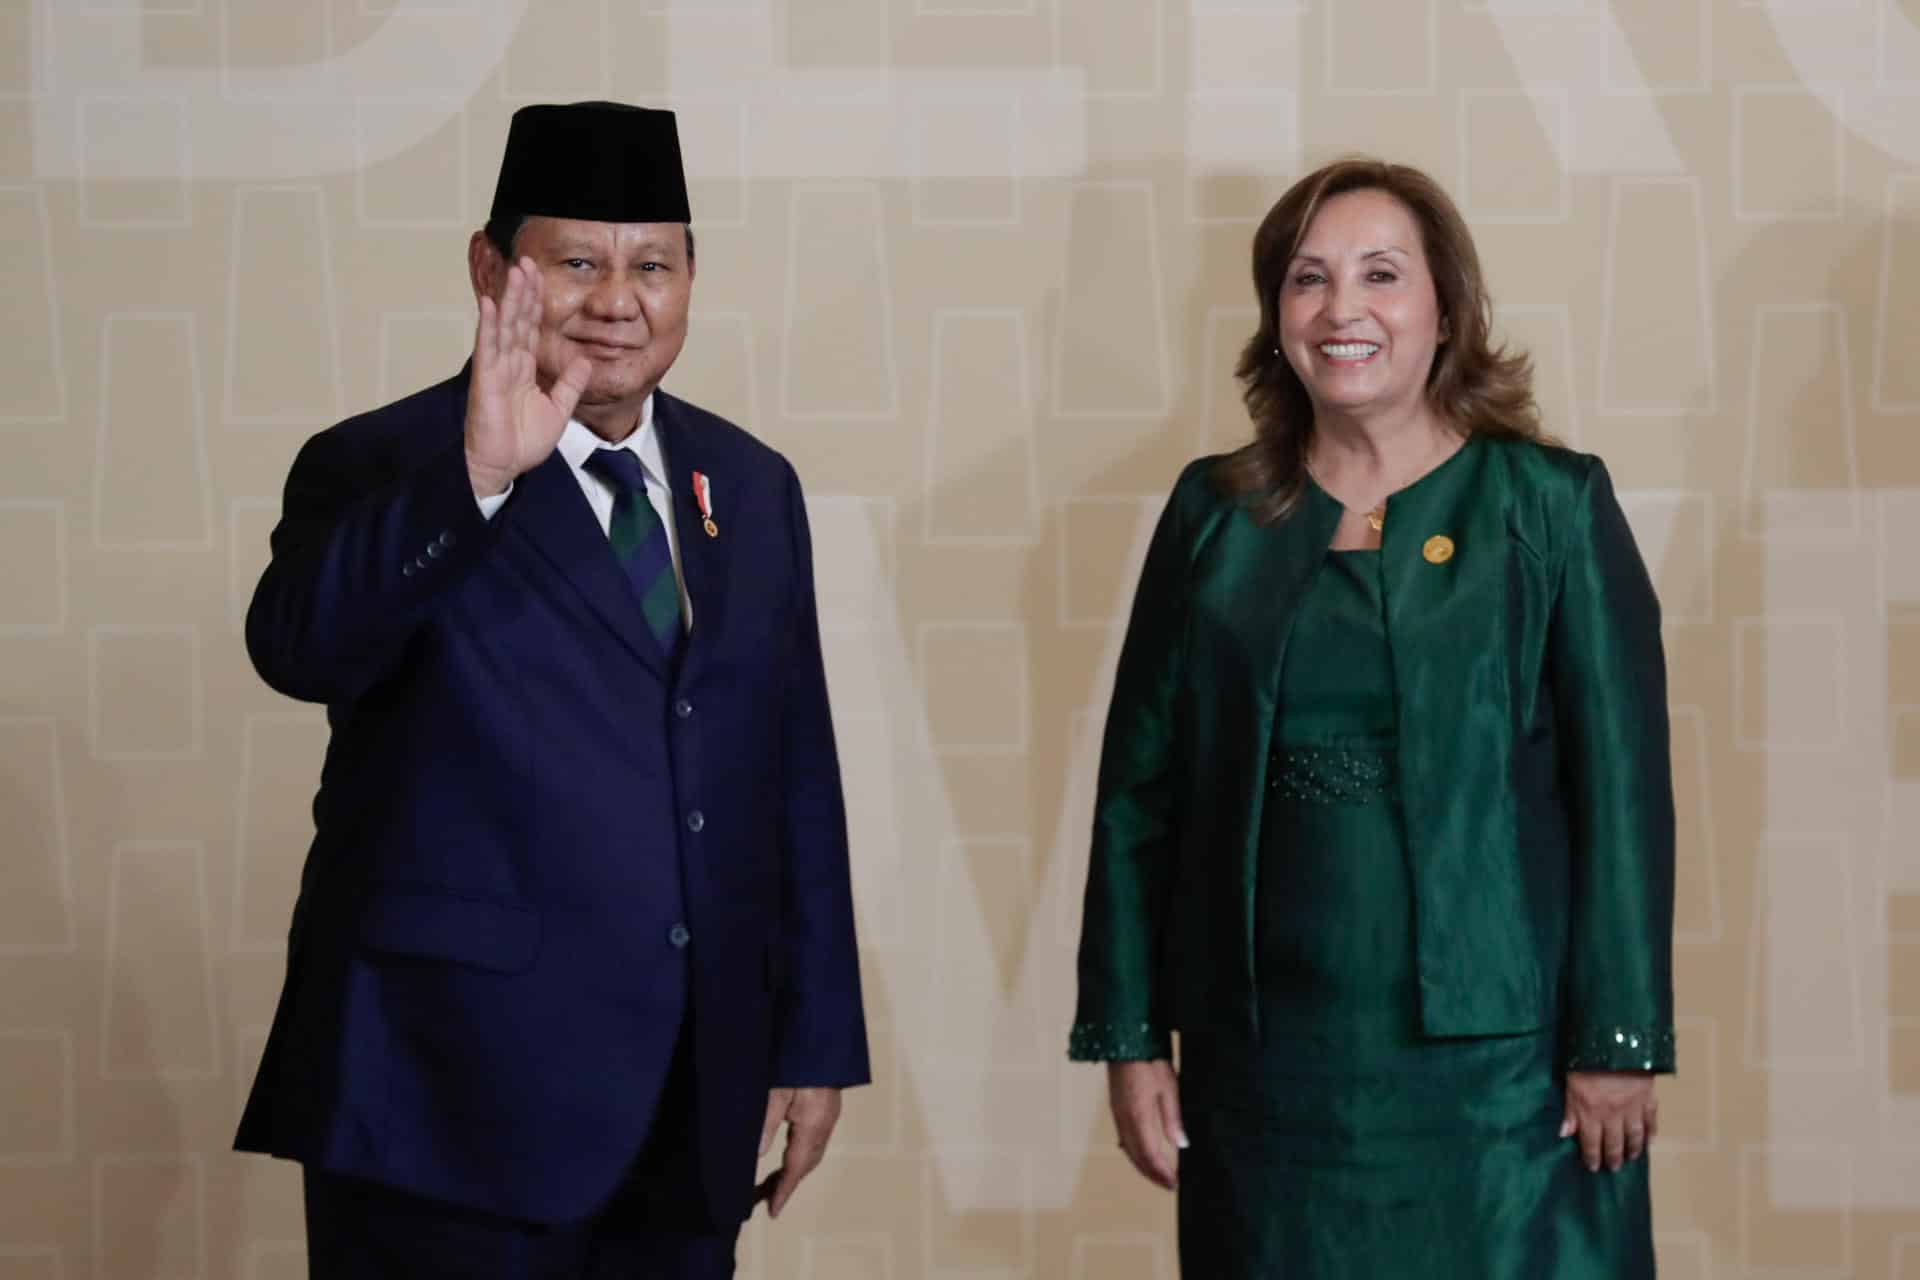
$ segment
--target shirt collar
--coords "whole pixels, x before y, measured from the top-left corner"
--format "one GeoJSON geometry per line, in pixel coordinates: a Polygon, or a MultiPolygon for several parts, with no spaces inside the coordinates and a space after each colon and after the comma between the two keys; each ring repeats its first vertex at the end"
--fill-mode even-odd
{"type": "Polygon", "coordinates": [[[633,453],[639,460],[650,484],[668,488],[663,452],[654,423],[655,396],[651,392],[643,403],[637,428],[617,445],[610,445],[577,419],[570,419],[557,444],[558,451],[573,470],[579,473],[594,450],[605,448],[623,448],[633,453]]]}

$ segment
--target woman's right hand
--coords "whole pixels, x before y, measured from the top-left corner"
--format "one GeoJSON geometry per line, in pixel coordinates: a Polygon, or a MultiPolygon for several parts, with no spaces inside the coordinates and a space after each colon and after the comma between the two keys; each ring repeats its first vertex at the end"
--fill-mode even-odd
{"type": "Polygon", "coordinates": [[[1110,1102],[1121,1146],[1141,1176],[1171,1191],[1177,1186],[1177,1149],[1185,1149],[1189,1144],[1181,1119],[1176,1073],[1170,1060],[1109,1062],[1108,1067],[1110,1102]]]}

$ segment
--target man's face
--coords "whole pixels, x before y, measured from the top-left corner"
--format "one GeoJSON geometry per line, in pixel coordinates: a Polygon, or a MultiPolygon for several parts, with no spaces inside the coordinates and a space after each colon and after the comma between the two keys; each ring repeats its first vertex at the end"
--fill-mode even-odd
{"type": "MultiPolygon", "coordinates": [[[[543,314],[534,349],[540,383],[550,385],[573,359],[584,356],[592,363],[592,375],[575,415],[591,424],[635,412],[662,379],[684,346],[694,265],[688,256],[686,229],[681,223],[615,223],[535,216],[524,221],[514,244],[516,258],[530,259],[544,286],[543,314]]],[[[507,264],[493,252],[484,270],[476,270],[476,286],[498,300],[505,285],[507,264]]]]}

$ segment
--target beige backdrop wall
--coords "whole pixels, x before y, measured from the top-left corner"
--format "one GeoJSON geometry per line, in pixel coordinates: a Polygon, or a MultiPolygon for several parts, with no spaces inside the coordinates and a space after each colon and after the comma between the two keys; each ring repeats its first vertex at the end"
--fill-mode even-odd
{"type": "Polygon", "coordinates": [[[310,431],[452,372],[469,337],[462,240],[483,215],[508,114],[520,102],[608,95],[680,109],[702,239],[692,338],[669,386],[750,426],[795,458],[810,491],[836,712],[845,750],[878,1085],[853,1097],[831,1161],[780,1225],[747,1232],[744,1277],[1170,1279],[1172,1206],[1124,1167],[1105,1117],[1100,1072],[1062,1062],[1095,738],[1128,594],[1151,518],[1182,460],[1246,435],[1228,367],[1253,318],[1244,260],[1253,222],[1292,175],[1350,147],[1416,161],[1450,184],[1478,231],[1508,334],[1532,348],[1553,429],[1609,458],[1667,606],[1682,847],[1678,928],[1682,1075],[1667,1087],[1655,1182],[1666,1276],[1920,1278],[1920,362],[1907,357],[1920,323],[1920,0],[409,0],[0,0],[0,1230],[0,1279],[300,1276],[297,1173],[225,1150],[274,1000],[325,724],[251,675],[238,630],[292,452],[310,431]]]}

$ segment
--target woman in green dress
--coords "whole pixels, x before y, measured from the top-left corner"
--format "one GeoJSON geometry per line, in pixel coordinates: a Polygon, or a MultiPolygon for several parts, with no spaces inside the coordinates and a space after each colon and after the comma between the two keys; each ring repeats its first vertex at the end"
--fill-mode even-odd
{"type": "Polygon", "coordinates": [[[1526,359],[1491,347],[1491,308],[1465,221],[1431,178],[1403,166],[1350,159],[1303,178],[1268,214],[1252,245],[1260,324],[1238,364],[1257,438],[1239,453],[1192,463],[1177,483],[1148,552],[1118,670],[1101,763],[1070,1056],[1105,1063],[1121,1145],[1142,1174],[1177,1191],[1182,1273],[1206,1280],[1455,1277],[1459,1280],[1620,1280],[1654,1275],[1646,1149],[1657,1125],[1653,1075],[1674,1070],[1671,961],[1674,832],[1659,607],[1602,463],[1542,438],[1526,359]]]}

